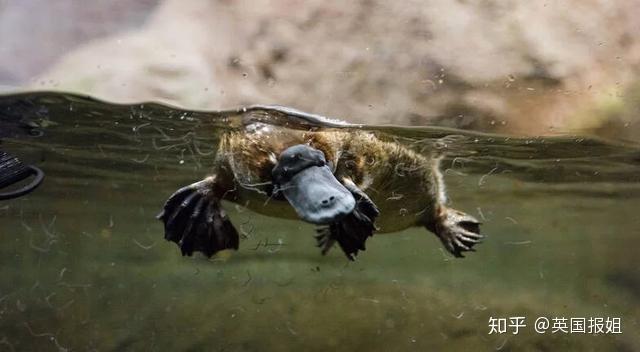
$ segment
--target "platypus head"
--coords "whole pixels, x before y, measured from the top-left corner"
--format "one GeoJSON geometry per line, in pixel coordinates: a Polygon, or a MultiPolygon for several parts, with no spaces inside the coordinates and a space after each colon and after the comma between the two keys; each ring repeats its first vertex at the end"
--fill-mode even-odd
{"type": "Polygon", "coordinates": [[[315,224],[329,224],[339,220],[353,211],[356,203],[353,196],[335,177],[328,166],[323,152],[306,145],[300,144],[288,148],[281,153],[275,166],[272,171],[272,177],[276,192],[281,192],[303,220],[315,224]]]}

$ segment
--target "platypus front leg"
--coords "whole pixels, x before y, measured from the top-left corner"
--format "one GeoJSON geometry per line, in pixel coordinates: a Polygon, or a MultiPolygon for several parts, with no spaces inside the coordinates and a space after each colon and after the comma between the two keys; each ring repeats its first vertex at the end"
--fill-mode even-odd
{"type": "Polygon", "coordinates": [[[210,257],[217,252],[224,249],[238,249],[239,239],[238,233],[221,207],[220,200],[223,194],[219,194],[219,188],[216,182],[216,176],[210,176],[203,180],[182,188],[175,192],[166,202],[163,211],[156,217],[163,221],[165,229],[165,239],[177,243],[180,247],[183,255],[192,255],[194,251],[199,251],[210,257]]]}
{"type": "Polygon", "coordinates": [[[372,236],[376,229],[374,224],[379,212],[378,208],[368,196],[368,195],[358,188],[352,180],[345,178],[342,183],[346,189],[350,191],[356,201],[355,209],[344,218],[325,227],[318,228],[316,237],[318,247],[320,247],[323,255],[327,253],[336,242],[337,242],[349,260],[354,260],[359,250],[365,250],[365,243],[368,238],[372,236]]]}

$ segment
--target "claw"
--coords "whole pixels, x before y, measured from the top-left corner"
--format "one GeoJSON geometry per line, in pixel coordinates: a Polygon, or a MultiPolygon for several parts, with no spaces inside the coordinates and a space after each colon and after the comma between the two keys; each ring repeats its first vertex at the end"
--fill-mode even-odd
{"type": "Polygon", "coordinates": [[[459,238],[464,241],[466,242],[470,242],[476,244],[476,243],[480,243],[482,242],[482,238],[471,238],[464,235],[459,235],[459,238]]]}
{"type": "Polygon", "coordinates": [[[456,257],[464,257],[463,252],[470,251],[475,251],[474,246],[482,241],[485,236],[480,234],[479,221],[472,216],[453,209],[443,207],[440,209],[439,214],[433,223],[427,225],[426,227],[435,233],[440,239],[446,249],[456,257]]]}
{"type": "Polygon", "coordinates": [[[463,228],[461,228],[458,230],[462,236],[465,236],[471,238],[479,239],[483,239],[485,236],[479,233],[469,231],[463,228]]]}
{"type": "Polygon", "coordinates": [[[317,241],[317,247],[321,248],[321,254],[326,255],[331,248],[332,248],[336,241],[331,234],[331,228],[327,227],[317,229],[318,234],[315,237],[317,241]]]}
{"type": "Polygon", "coordinates": [[[466,251],[470,251],[471,249],[462,243],[459,239],[455,238],[453,240],[456,245],[466,251]]]}

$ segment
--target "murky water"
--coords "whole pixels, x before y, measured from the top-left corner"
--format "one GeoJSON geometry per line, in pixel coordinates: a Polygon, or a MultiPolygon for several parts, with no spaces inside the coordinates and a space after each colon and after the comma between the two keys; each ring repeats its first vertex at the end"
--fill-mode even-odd
{"type": "MultiPolygon", "coordinates": [[[[76,96],[41,93],[0,97],[0,126],[1,148],[43,168],[47,176],[43,185],[32,194],[16,200],[0,202],[0,349],[7,350],[303,350],[465,350],[472,346],[478,350],[640,350],[640,266],[636,252],[640,246],[640,146],[626,141],[606,141],[571,135],[543,138],[518,138],[436,128],[369,127],[382,139],[394,140],[422,153],[437,148],[448,155],[442,165],[452,205],[481,219],[488,238],[464,259],[455,259],[444,252],[438,239],[420,228],[372,237],[356,262],[348,262],[337,249],[322,257],[316,247],[311,224],[260,216],[232,204],[225,205],[242,236],[240,250],[208,260],[202,256],[182,257],[176,245],[163,239],[163,227],[155,218],[167,196],[180,186],[199,180],[211,169],[218,136],[227,129],[242,127],[242,114],[219,114],[176,110],[152,104],[119,107],[76,96]],[[621,317],[621,333],[536,333],[533,322],[539,317],[621,317]],[[519,333],[489,334],[489,318],[524,316],[526,320],[519,333]]],[[[288,120],[281,115],[268,120],[281,125],[288,120]]]]}

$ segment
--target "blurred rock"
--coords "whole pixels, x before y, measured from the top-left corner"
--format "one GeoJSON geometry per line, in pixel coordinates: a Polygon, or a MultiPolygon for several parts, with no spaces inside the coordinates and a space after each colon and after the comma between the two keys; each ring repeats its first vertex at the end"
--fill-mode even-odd
{"type": "Polygon", "coordinates": [[[88,40],[139,26],[160,0],[119,0],[99,1],[73,0],[22,0],[16,1],[0,0],[0,87],[20,84],[28,81],[36,75],[41,73],[63,54],[88,40]]]}
{"type": "Polygon", "coordinates": [[[219,109],[259,103],[279,104],[357,122],[407,124],[432,124],[489,131],[534,134],[549,134],[568,130],[634,138],[630,133],[638,123],[638,113],[603,114],[598,113],[613,103],[632,111],[628,106],[640,106],[637,95],[626,93],[637,84],[640,65],[640,27],[637,21],[640,5],[637,1],[571,0],[559,2],[488,1],[479,2],[438,0],[398,2],[363,0],[353,2],[280,0],[237,1],[167,0],[154,12],[143,28],[92,42],[66,55],[43,75],[35,87],[78,91],[119,102],[158,100],[191,108],[219,109]]]}

